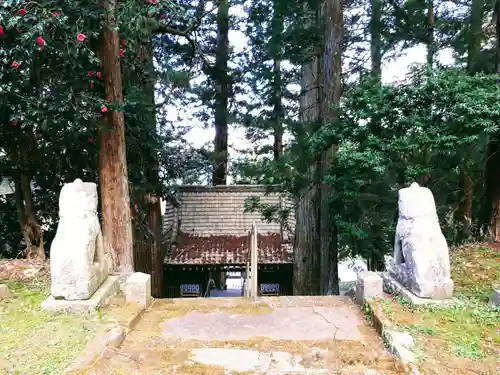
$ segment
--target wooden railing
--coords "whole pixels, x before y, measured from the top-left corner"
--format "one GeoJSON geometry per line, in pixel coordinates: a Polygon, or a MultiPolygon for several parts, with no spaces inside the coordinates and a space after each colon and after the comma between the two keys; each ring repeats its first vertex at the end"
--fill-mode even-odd
{"type": "Polygon", "coordinates": [[[254,298],[258,296],[258,248],[257,233],[258,235],[257,227],[255,222],[253,222],[251,229],[249,232],[249,240],[248,257],[246,267],[246,278],[244,295],[247,297],[254,298]]]}

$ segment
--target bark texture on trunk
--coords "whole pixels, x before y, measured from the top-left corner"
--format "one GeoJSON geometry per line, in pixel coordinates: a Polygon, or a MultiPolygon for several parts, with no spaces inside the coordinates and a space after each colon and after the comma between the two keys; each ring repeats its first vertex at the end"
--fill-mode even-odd
{"type": "MultiPolygon", "coordinates": [[[[302,191],[297,199],[295,235],[294,240],[294,267],[293,290],[294,295],[320,295],[320,274],[319,243],[320,245],[318,218],[318,201],[319,195],[318,186],[314,184],[315,166],[312,166],[308,172],[312,183],[302,191]]],[[[312,61],[302,66],[301,73],[301,88],[302,94],[300,100],[300,121],[305,122],[317,122],[320,114],[319,95],[319,72],[320,57],[316,56],[312,61]]]]}
{"type": "Polygon", "coordinates": [[[296,210],[296,226],[293,246],[294,250],[293,295],[320,295],[319,280],[319,256],[317,246],[318,238],[316,229],[317,223],[317,212],[314,210],[315,204],[314,200],[318,195],[316,187],[312,186],[310,190],[304,191],[304,195],[299,198],[296,210]]]}
{"type": "MultiPolygon", "coordinates": [[[[493,241],[500,242],[500,132],[492,135],[489,141],[486,155],[485,168],[485,198],[486,224],[488,228],[489,235],[493,241]]],[[[500,74],[500,0],[496,0],[494,9],[495,27],[496,40],[495,69],[497,74],[500,74]]]]}
{"type": "Polygon", "coordinates": [[[15,197],[16,207],[18,215],[18,219],[23,237],[26,247],[23,253],[26,259],[43,262],[46,259],[43,240],[43,230],[37,219],[35,210],[31,188],[31,180],[25,173],[21,172],[15,182],[15,197]]]}
{"type": "Polygon", "coordinates": [[[283,1],[276,0],[273,4],[272,37],[270,42],[271,48],[271,53],[273,60],[273,77],[272,81],[273,93],[273,118],[274,132],[273,152],[274,160],[278,160],[282,153],[283,141],[283,135],[284,131],[282,122],[283,122],[282,88],[282,74],[281,70],[282,50],[282,36],[284,28],[284,20],[283,11],[281,8],[283,1]]]}
{"type": "MultiPolygon", "coordinates": [[[[322,113],[323,121],[330,123],[338,120],[338,112],[336,107],[340,102],[342,86],[341,67],[343,49],[342,45],[343,39],[343,13],[341,0],[326,1],[324,10],[325,30],[322,77],[323,89],[321,100],[322,113]]],[[[319,221],[320,225],[321,273],[321,293],[326,294],[331,286],[332,294],[339,295],[338,274],[338,235],[336,225],[331,215],[332,211],[329,204],[329,200],[333,194],[332,188],[322,181],[320,191],[321,197],[319,221]]],[[[327,173],[332,159],[337,151],[338,146],[334,144],[322,154],[321,163],[322,179],[327,173]]]]}
{"type": "Polygon", "coordinates": [[[151,288],[152,296],[156,298],[160,298],[164,297],[164,269],[163,265],[165,253],[162,241],[162,219],[160,198],[157,196],[148,196],[146,198],[146,209],[149,227],[152,232],[154,240],[152,249],[152,266],[151,275],[152,279],[151,288]]]}
{"type": "Polygon", "coordinates": [[[133,242],[126,156],[125,143],[124,115],[121,107],[123,103],[122,80],[119,47],[120,42],[114,13],[116,5],[115,0],[104,0],[105,20],[105,26],[102,36],[102,57],[104,78],[105,98],[109,106],[113,106],[104,115],[106,124],[99,130],[99,176],[101,199],[104,243],[114,256],[114,269],[119,272],[134,272],[133,257],[133,242]]]}
{"type": "MultiPolygon", "coordinates": [[[[473,149],[475,145],[467,145],[463,153],[463,158],[460,166],[459,187],[462,193],[462,198],[460,202],[458,210],[455,216],[460,226],[459,240],[463,241],[469,239],[471,235],[473,217],[473,213],[472,209],[473,205],[474,183],[468,165],[473,149]]],[[[482,24],[485,0],[473,0],[471,6],[470,25],[468,43],[467,70],[471,75],[477,73],[477,67],[479,63],[479,55],[481,50],[482,30],[482,24]]]]}
{"type": "Polygon", "coordinates": [[[468,43],[467,70],[470,74],[476,73],[478,69],[476,68],[479,64],[478,57],[480,53],[481,49],[481,44],[483,32],[482,25],[483,27],[483,16],[485,5],[485,0],[472,0],[471,6],[470,25],[468,43]]]}
{"type": "Polygon", "coordinates": [[[212,181],[213,185],[225,185],[227,181],[228,151],[228,119],[229,85],[228,65],[229,53],[229,40],[228,36],[229,30],[229,4],[228,0],[218,0],[217,26],[218,32],[216,52],[216,59],[214,71],[215,93],[215,130],[214,153],[214,160],[212,181]]]}
{"type": "Polygon", "coordinates": [[[430,73],[433,69],[434,57],[436,49],[435,46],[434,30],[435,26],[435,18],[434,5],[433,0],[428,0],[427,5],[427,25],[428,29],[427,34],[427,68],[430,73]]]}
{"type": "MultiPolygon", "coordinates": [[[[328,149],[319,153],[314,164],[309,171],[312,183],[299,200],[296,213],[296,237],[294,247],[295,258],[294,279],[294,294],[326,294],[330,289],[334,295],[339,293],[338,276],[338,231],[332,218],[329,202],[333,192],[323,179],[337,150],[337,145],[331,145],[328,149]]],[[[301,121],[315,123],[313,131],[318,131],[325,121],[334,122],[338,116],[335,106],[339,103],[341,94],[341,71],[343,31],[343,19],[342,2],[339,0],[318,2],[314,21],[319,25],[324,25],[325,34],[320,36],[321,41],[317,47],[315,57],[302,67],[301,121]]]]}
{"type": "Polygon", "coordinates": [[[500,134],[494,134],[488,143],[485,177],[485,190],[486,202],[488,213],[488,223],[489,228],[488,233],[492,240],[496,242],[500,242],[500,140],[499,138],[500,134]]]}
{"type": "MultiPolygon", "coordinates": [[[[382,63],[382,26],[382,0],[371,0],[370,42],[371,50],[371,74],[377,85],[381,85],[382,63]]],[[[372,253],[367,259],[367,268],[371,271],[381,271],[384,269],[383,248],[384,244],[380,249],[376,247],[377,251],[372,253]]],[[[370,122],[370,132],[377,137],[383,136],[382,135],[381,119],[377,116],[375,116],[370,122]]],[[[371,240],[376,244],[383,243],[382,236],[382,230],[376,229],[376,225],[372,225],[372,234],[377,237],[371,240]]]]}
{"type": "MultiPolygon", "coordinates": [[[[150,155],[151,159],[144,173],[150,185],[156,187],[147,193],[145,199],[149,230],[153,235],[152,256],[152,268],[151,272],[152,280],[152,296],[156,298],[162,298],[164,295],[164,270],[163,265],[165,253],[163,245],[162,231],[163,227],[163,219],[161,209],[160,190],[159,164],[157,156],[157,149],[158,145],[155,144],[151,149],[144,150],[147,155],[150,155]]],[[[150,118],[147,122],[150,127],[150,133],[152,137],[156,136],[156,118],[154,90],[155,74],[153,59],[154,53],[150,38],[142,46],[144,56],[147,63],[146,68],[144,87],[148,95],[148,101],[151,109],[150,118]]]]}
{"type": "Polygon", "coordinates": [[[372,75],[377,81],[381,81],[382,67],[382,54],[381,45],[382,41],[381,37],[382,25],[381,21],[382,11],[382,4],[381,0],[371,0],[371,19],[370,24],[371,46],[371,71],[372,75]]]}

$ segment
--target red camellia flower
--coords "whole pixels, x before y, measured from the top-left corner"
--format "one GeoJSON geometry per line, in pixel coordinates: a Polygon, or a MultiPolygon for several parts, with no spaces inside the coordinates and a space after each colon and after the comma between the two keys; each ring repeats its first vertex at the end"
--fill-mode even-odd
{"type": "Polygon", "coordinates": [[[108,111],[108,107],[105,105],[103,105],[99,108],[102,110],[100,111],[104,113],[108,111]]]}
{"type": "Polygon", "coordinates": [[[147,12],[146,13],[146,17],[150,17],[150,15],[149,11],[147,12]]]}
{"type": "Polygon", "coordinates": [[[92,89],[95,87],[95,86],[93,82],[90,82],[89,86],[91,90],[92,89]]]}
{"type": "Polygon", "coordinates": [[[16,12],[20,15],[23,16],[27,14],[27,11],[26,10],[22,8],[23,9],[20,9],[16,12]]]}
{"type": "Polygon", "coordinates": [[[100,79],[101,77],[102,79],[102,73],[101,72],[97,72],[96,75],[96,77],[100,79]]]}
{"type": "Polygon", "coordinates": [[[51,13],[52,15],[52,16],[56,17],[60,16],[60,13],[56,11],[55,11],[51,13]]]}
{"type": "Polygon", "coordinates": [[[124,47],[127,43],[127,41],[125,40],[121,40],[121,43],[124,47]]]}
{"type": "Polygon", "coordinates": [[[76,39],[79,41],[83,41],[87,38],[86,37],[84,34],[80,33],[78,35],[77,33],[76,39]]]}
{"type": "Polygon", "coordinates": [[[93,72],[89,71],[87,74],[88,77],[92,77],[93,76],[93,72]]]}
{"type": "Polygon", "coordinates": [[[168,14],[164,13],[163,12],[160,16],[160,18],[165,19],[169,18],[168,17],[168,14]]]}
{"type": "Polygon", "coordinates": [[[17,32],[21,33],[24,31],[18,27],[16,27],[16,31],[19,31],[17,32]]]}
{"type": "Polygon", "coordinates": [[[10,122],[10,126],[14,126],[13,127],[17,126],[17,121],[14,120],[10,122]]]}
{"type": "Polygon", "coordinates": [[[45,41],[43,37],[41,36],[37,36],[39,37],[35,38],[36,43],[40,46],[44,46],[45,45],[45,41]]]}
{"type": "Polygon", "coordinates": [[[88,142],[90,143],[94,143],[94,138],[92,137],[88,137],[88,142]]]}
{"type": "Polygon", "coordinates": [[[3,26],[0,25],[0,35],[3,35],[4,34],[4,30],[3,26]]]}
{"type": "Polygon", "coordinates": [[[121,49],[119,50],[120,56],[124,56],[125,52],[125,50],[123,49],[121,49]]]}
{"type": "Polygon", "coordinates": [[[14,61],[11,63],[11,65],[14,69],[19,68],[20,64],[18,62],[14,61]]]}

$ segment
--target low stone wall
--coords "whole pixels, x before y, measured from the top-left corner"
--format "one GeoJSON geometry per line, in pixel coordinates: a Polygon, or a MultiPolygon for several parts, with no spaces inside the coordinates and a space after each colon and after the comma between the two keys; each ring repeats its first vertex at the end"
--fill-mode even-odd
{"type": "Polygon", "coordinates": [[[126,313],[119,314],[119,319],[114,323],[108,325],[100,332],[96,336],[87,346],[85,350],[81,353],[70,367],[65,371],[64,375],[75,375],[84,373],[92,367],[104,354],[108,350],[119,347],[123,342],[128,334],[135,326],[139,322],[145,311],[153,302],[150,291],[151,289],[151,275],[140,273],[133,273],[123,282],[126,302],[126,313]]]}
{"type": "Polygon", "coordinates": [[[494,286],[493,289],[490,299],[490,303],[495,305],[500,306],[500,286],[494,286]]]}
{"type": "Polygon", "coordinates": [[[405,332],[400,332],[395,329],[389,321],[384,317],[382,309],[378,299],[383,297],[383,279],[379,273],[371,272],[363,272],[358,275],[358,280],[356,285],[355,298],[357,303],[362,306],[363,310],[381,336],[389,351],[394,355],[399,358],[405,374],[416,375],[420,373],[415,363],[416,359],[412,349],[414,343],[411,335],[405,332]]]}
{"type": "Polygon", "coordinates": [[[10,292],[8,286],[4,284],[0,284],[0,300],[3,299],[9,298],[10,296],[10,292]]]}

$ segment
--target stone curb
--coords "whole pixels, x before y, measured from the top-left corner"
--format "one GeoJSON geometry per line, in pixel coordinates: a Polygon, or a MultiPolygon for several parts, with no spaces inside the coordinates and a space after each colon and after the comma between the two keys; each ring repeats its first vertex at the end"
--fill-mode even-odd
{"type": "Polygon", "coordinates": [[[494,286],[490,298],[489,302],[493,305],[500,306],[500,286],[494,286]]]}
{"type": "Polygon", "coordinates": [[[390,352],[398,358],[403,368],[404,373],[408,375],[421,375],[415,362],[415,355],[412,351],[413,339],[411,335],[405,332],[400,332],[394,329],[384,316],[381,307],[375,300],[369,299],[364,301],[363,307],[363,311],[369,315],[375,328],[383,339],[384,343],[390,352]]]}
{"type": "MultiPolygon", "coordinates": [[[[74,375],[83,374],[92,368],[103,355],[107,349],[116,349],[122,344],[128,334],[136,325],[140,320],[146,310],[145,308],[138,305],[138,308],[122,322],[110,324],[97,333],[96,337],[92,340],[69,367],[64,371],[64,375],[74,375]]],[[[154,302],[148,307],[150,307],[155,303],[154,302]]]]}

